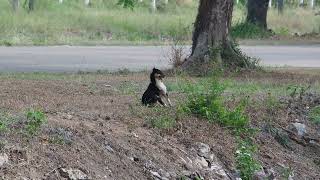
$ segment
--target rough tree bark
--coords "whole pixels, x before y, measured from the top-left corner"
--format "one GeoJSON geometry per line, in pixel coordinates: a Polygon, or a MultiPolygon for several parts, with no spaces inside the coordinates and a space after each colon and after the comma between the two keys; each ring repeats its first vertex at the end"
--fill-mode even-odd
{"type": "Polygon", "coordinates": [[[257,25],[264,29],[267,29],[267,14],[269,2],[269,0],[248,0],[247,7],[248,12],[247,15],[247,22],[250,23],[257,25]]]}
{"type": "Polygon", "coordinates": [[[231,25],[233,6],[233,0],[201,0],[198,9],[198,14],[194,26],[192,52],[191,54],[182,65],[183,69],[193,73],[200,73],[198,74],[206,73],[207,70],[210,71],[210,66],[213,60],[214,62],[230,64],[243,67],[247,65],[241,53],[238,52],[234,47],[232,42],[229,37],[229,30],[231,25]]]}

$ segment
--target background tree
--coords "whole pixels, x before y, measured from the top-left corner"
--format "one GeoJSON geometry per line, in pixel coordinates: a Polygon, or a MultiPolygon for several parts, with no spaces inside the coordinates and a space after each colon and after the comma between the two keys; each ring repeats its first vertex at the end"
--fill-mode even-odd
{"type": "MultiPolygon", "coordinates": [[[[232,17],[233,7],[233,0],[200,0],[198,9],[198,13],[194,25],[194,30],[192,40],[192,50],[191,54],[182,65],[183,69],[193,73],[200,74],[205,73],[211,70],[211,65],[216,62],[230,65],[244,67],[248,67],[252,65],[248,59],[241,54],[239,50],[235,47],[229,35],[232,17]]],[[[119,4],[123,5],[125,7],[129,7],[134,6],[135,0],[119,0],[119,4]]]]}
{"type": "Polygon", "coordinates": [[[11,0],[11,4],[14,11],[16,11],[19,7],[19,0],[11,0]]]}
{"type": "Polygon", "coordinates": [[[251,65],[248,58],[244,57],[240,51],[234,46],[234,44],[229,35],[232,17],[233,7],[233,0],[200,0],[197,17],[194,26],[192,50],[191,54],[182,66],[185,70],[191,71],[195,73],[200,73],[206,70],[210,71],[210,65],[215,62],[234,66],[247,67],[251,65]]]}
{"type": "Polygon", "coordinates": [[[247,12],[248,10],[246,22],[254,24],[264,29],[267,29],[267,14],[269,2],[269,0],[248,0],[247,7],[247,12]]]}
{"type": "Polygon", "coordinates": [[[33,11],[34,10],[34,6],[35,0],[26,0],[24,3],[23,7],[28,9],[28,11],[33,11]]]}

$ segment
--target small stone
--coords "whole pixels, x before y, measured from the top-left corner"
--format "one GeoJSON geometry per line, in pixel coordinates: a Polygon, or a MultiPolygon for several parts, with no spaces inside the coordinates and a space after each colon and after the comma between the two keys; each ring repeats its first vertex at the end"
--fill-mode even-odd
{"type": "Polygon", "coordinates": [[[198,148],[198,152],[201,156],[206,155],[210,152],[210,146],[206,144],[202,143],[196,143],[196,144],[198,148]]]}
{"type": "Polygon", "coordinates": [[[299,123],[291,123],[288,127],[288,129],[292,131],[297,134],[297,135],[301,137],[302,136],[303,136],[307,133],[305,124],[299,123]]]}
{"type": "Polygon", "coordinates": [[[69,168],[71,169],[60,168],[59,171],[61,176],[70,180],[85,180],[89,179],[87,175],[85,173],[78,169],[73,169],[69,168]]]}
{"type": "Polygon", "coordinates": [[[114,152],[113,148],[109,145],[105,145],[106,150],[108,150],[108,151],[113,153],[114,152]]]}
{"type": "Polygon", "coordinates": [[[170,178],[170,173],[167,172],[162,169],[159,169],[159,175],[160,173],[161,177],[170,178]]]}
{"type": "Polygon", "coordinates": [[[9,158],[7,154],[2,153],[1,155],[0,153],[0,167],[1,167],[7,163],[9,162],[9,158]]]}
{"type": "Polygon", "coordinates": [[[195,164],[198,166],[203,168],[207,168],[209,165],[205,158],[203,157],[199,157],[195,160],[195,164]]]}
{"type": "Polygon", "coordinates": [[[160,179],[161,179],[161,177],[159,173],[151,170],[150,169],[150,173],[154,176],[160,179]]]}
{"type": "Polygon", "coordinates": [[[66,114],[66,119],[70,120],[74,117],[72,115],[68,114],[67,116],[66,114]]]}

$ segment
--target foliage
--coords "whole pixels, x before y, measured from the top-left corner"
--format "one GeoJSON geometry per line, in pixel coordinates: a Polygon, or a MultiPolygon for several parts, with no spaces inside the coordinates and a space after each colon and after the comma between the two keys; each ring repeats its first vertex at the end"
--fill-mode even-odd
{"type": "Polygon", "coordinates": [[[249,121],[248,117],[244,113],[246,105],[246,101],[244,100],[239,103],[233,110],[228,108],[224,104],[224,100],[222,94],[225,90],[225,86],[219,82],[216,78],[208,78],[205,82],[201,82],[193,85],[189,84],[186,91],[188,95],[188,99],[184,107],[184,111],[190,113],[206,118],[210,122],[217,122],[224,126],[230,127],[237,128],[245,127],[249,121]]]}
{"type": "Polygon", "coordinates": [[[306,93],[311,87],[311,85],[306,86],[300,85],[291,85],[287,87],[287,89],[291,98],[293,99],[297,99],[302,100],[303,97],[306,93]]]}
{"type": "Polygon", "coordinates": [[[40,110],[37,110],[31,109],[26,112],[27,121],[26,130],[29,135],[35,135],[38,131],[40,128],[42,124],[46,122],[46,117],[44,113],[40,110]]]}
{"type": "Polygon", "coordinates": [[[256,147],[253,144],[249,139],[245,139],[247,140],[240,140],[238,147],[238,149],[236,152],[236,165],[238,170],[240,170],[241,179],[248,180],[252,179],[252,175],[257,171],[262,169],[261,165],[254,159],[253,155],[256,151],[256,147]]]}
{"type": "Polygon", "coordinates": [[[320,106],[315,106],[317,107],[312,108],[309,113],[309,118],[313,123],[318,124],[320,125],[320,106]]]}
{"type": "Polygon", "coordinates": [[[135,5],[136,1],[134,0],[119,0],[117,4],[123,6],[125,8],[129,8],[133,9],[135,5]]]}
{"type": "Polygon", "coordinates": [[[247,98],[243,99],[237,104],[236,104],[234,109],[228,108],[225,104],[225,100],[223,94],[226,88],[226,85],[221,83],[215,76],[193,84],[189,83],[187,87],[186,85],[185,91],[187,94],[187,99],[182,108],[185,112],[197,115],[202,117],[206,119],[210,122],[217,122],[223,126],[231,128],[238,140],[238,149],[235,154],[236,158],[236,164],[237,168],[240,172],[242,179],[251,179],[254,172],[261,169],[261,165],[257,162],[253,156],[256,151],[256,147],[251,140],[255,134],[257,130],[253,129],[249,127],[249,117],[245,114],[245,110],[248,102],[247,98]]]}
{"type": "Polygon", "coordinates": [[[231,36],[234,38],[251,39],[267,38],[271,36],[272,34],[272,32],[264,30],[264,29],[256,25],[250,23],[244,22],[246,23],[239,23],[231,27],[231,36]]]}
{"type": "Polygon", "coordinates": [[[0,111],[0,132],[4,132],[8,130],[8,126],[14,121],[14,118],[9,114],[5,112],[0,111]]]}

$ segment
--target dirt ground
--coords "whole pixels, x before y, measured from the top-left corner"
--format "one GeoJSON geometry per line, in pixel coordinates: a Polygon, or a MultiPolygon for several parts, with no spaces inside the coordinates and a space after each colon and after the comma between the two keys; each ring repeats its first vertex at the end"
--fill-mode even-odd
{"type": "MultiPolygon", "coordinates": [[[[0,109],[18,117],[28,108],[42,108],[47,116],[47,121],[36,136],[27,137],[14,128],[19,129],[19,123],[8,132],[0,133],[0,138],[2,145],[1,152],[8,155],[9,161],[4,165],[0,167],[0,179],[68,179],[61,171],[62,168],[69,169],[76,169],[87,175],[89,179],[184,179],[188,177],[193,180],[197,176],[207,179],[234,179],[237,175],[235,164],[236,139],[228,129],[195,117],[190,116],[177,119],[177,124],[169,130],[161,130],[151,127],[146,116],[152,116],[152,108],[143,107],[140,102],[140,97],[148,83],[148,73],[137,73],[124,75],[118,74],[75,75],[71,78],[63,78],[59,76],[52,78],[0,77],[0,109]],[[210,148],[205,152],[210,156],[209,160],[203,160],[203,156],[199,155],[207,144],[210,148]]],[[[267,131],[260,130],[255,140],[258,145],[258,158],[265,169],[274,169],[276,178],[280,179],[285,171],[289,169],[294,173],[293,179],[320,179],[320,166],[315,163],[320,157],[318,150],[303,144],[293,143],[290,149],[284,147],[267,131]]],[[[279,83],[288,82],[299,82],[312,79],[317,82],[317,75],[305,75],[297,74],[290,76],[278,72],[263,75],[251,74],[243,74],[236,77],[237,81],[256,81],[263,82],[267,81],[279,83]]],[[[252,126],[262,129],[266,126],[266,117],[272,117],[267,110],[255,105],[247,110],[252,122],[252,126]]],[[[287,109],[281,106],[275,113],[272,125],[280,129],[295,121],[296,116],[288,115],[287,109]]],[[[311,135],[318,143],[320,134],[318,127],[307,122],[311,135]]],[[[174,104],[178,104],[184,95],[174,91],[169,93],[174,104]]],[[[263,97],[255,96],[255,100],[263,102],[263,97]]],[[[175,81],[175,77],[169,77],[167,81],[175,81]]]]}

